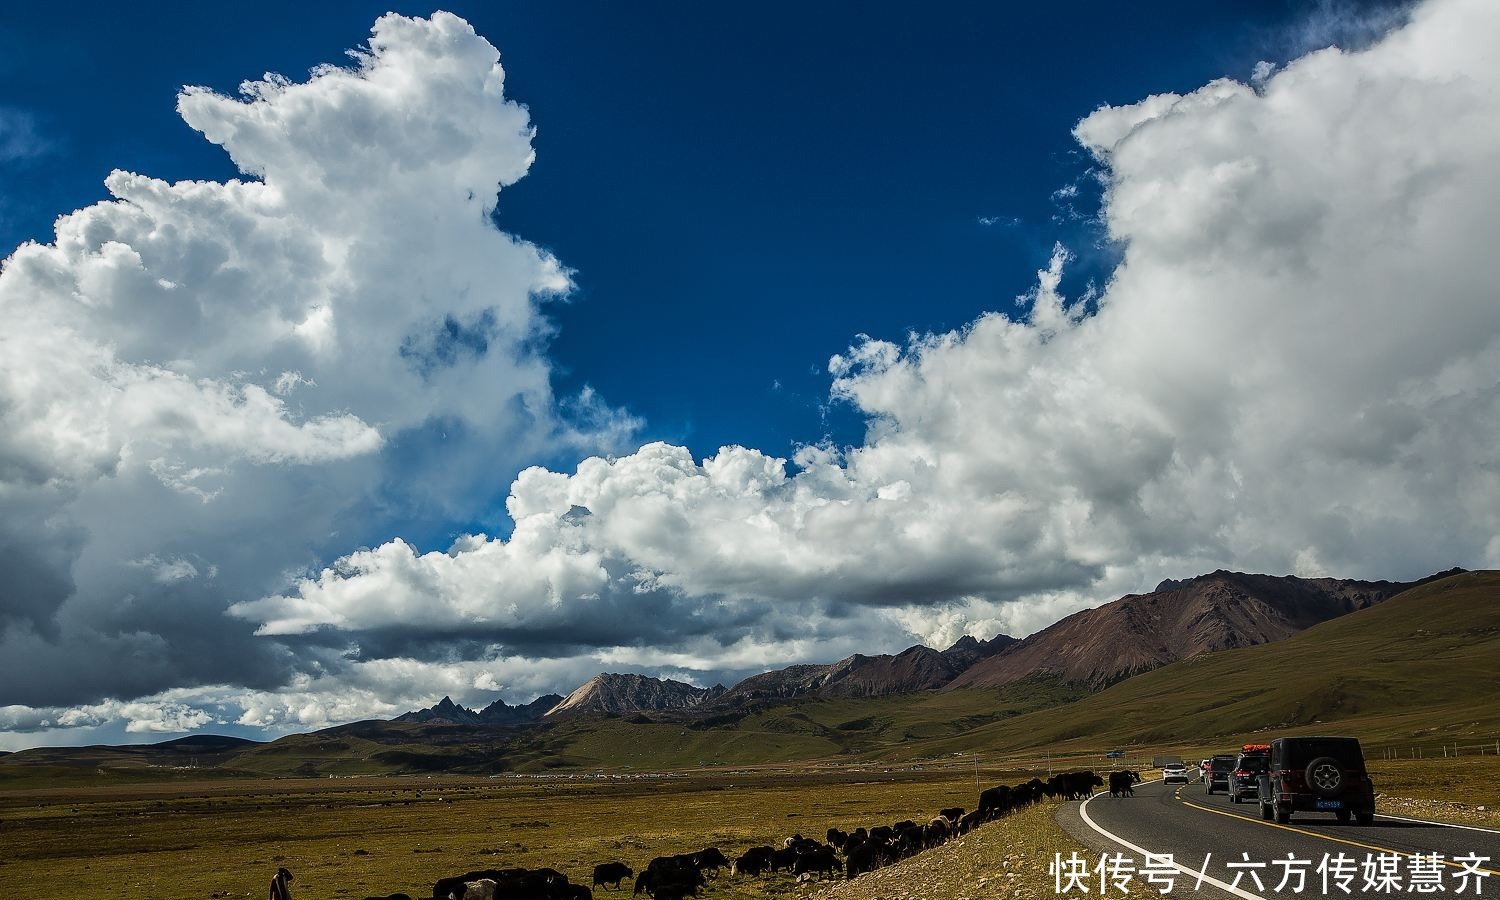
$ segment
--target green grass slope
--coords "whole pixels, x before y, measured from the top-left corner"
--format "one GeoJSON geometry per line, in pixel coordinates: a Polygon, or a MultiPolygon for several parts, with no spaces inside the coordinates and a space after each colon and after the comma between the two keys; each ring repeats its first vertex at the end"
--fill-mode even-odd
{"type": "Polygon", "coordinates": [[[738,766],[836,759],[848,761],[876,757],[903,759],[919,756],[928,742],[959,738],[981,727],[1075,699],[1077,690],[1050,681],[1010,684],[1004,688],[943,693],[930,692],[861,699],[800,699],[770,706],[721,721],[622,719],[595,720],[543,732],[537,736],[538,756],[530,764],[592,768],[685,768],[703,766],[738,766]]]}
{"type": "Polygon", "coordinates": [[[1317,625],[1279,642],[1200,656],[1137,676],[1071,704],[986,725],[969,734],[929,743],[925,750],[935,753],[981,746],[1003,751],[1039,747],[1098,748],[1108,745],[1200,745],[1220,738],[1333,730],[1357,734],[1370,745],[1449,741],[1492,742],[1500,732],[1500,698],[1493,689],[1500,681],[1500,572],[1471,572],[1423,585],[1376,606],[1317,625]]]}

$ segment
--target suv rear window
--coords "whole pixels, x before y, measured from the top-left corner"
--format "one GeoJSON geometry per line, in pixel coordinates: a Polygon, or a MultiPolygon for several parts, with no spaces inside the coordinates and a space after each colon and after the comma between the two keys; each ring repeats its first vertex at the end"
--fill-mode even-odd
{"type": "Polygon", "coordinates": [[[1268,761],[1266,756],[1262,754],[1255,754],[1240,757],[1236,765],[1236,769],[1259,773],[1266,770],[1268,761]]]}
{"type": "Polygon", "coordinates": [[[1224,756],[1225,757],[1214,757],[1211,761],[1211,768],[1215,771],[1226,771],[1234,768],[1236,758],[1224,756]]]}
{"type": "Polygon", "coordinates": [[[1364,769],[1364,762],[1359,742],[1356,738],[1313,738],[1288,740],[1283,743],[1280,764],[1285,768],[1302,768],[1318,757],[1331,756],[1346,768],[1360,770],[1364,769]]]}

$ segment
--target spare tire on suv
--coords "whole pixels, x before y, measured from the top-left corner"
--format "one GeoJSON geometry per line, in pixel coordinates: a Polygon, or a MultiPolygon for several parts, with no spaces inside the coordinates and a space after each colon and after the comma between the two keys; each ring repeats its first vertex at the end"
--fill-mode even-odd
{"type": "Polygon", "coordinates": [[[1258,787],[1262,818],[1287,823],[1294,812],[1310,811],[1331,812],[1343,823],[1354,819],[1361,825],[1373,824],[1375,809],[1373,784],[1366,769],[1362,750],[1357,739],[1348,737],[1291,737],[1271,741],[1270,757],[1265,773],[1260,776],[1258,787]]]}
{"type": "Polygon", "coordinates": [[[1313,793],[1326,798],[1335,798],[1341,793],[1345,779],[1344,771],[1336,758],[1329,756],[1321,756],[1309,762],[1304,771],[1304,780],[1313,793]]]}

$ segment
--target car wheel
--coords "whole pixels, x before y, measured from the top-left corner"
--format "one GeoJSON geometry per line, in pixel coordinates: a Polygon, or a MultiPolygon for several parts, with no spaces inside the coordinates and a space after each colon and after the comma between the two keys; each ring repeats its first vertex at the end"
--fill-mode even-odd
{"type": "Polygon", "coordinates": [[[1241,802],[1238,794],[1231,793],[1230,798],[1232,803],[1237,804],[1241,802]]]}
{"type": "Polygon", "coordinates": [[[1273,809],[1269,804],[1261,803],[1260,806],[1261,818],[1265,821],[1271,821],[1273,818],[1273,809]]]}
{"type": "Polygon", "coordinates": [[[1291,820],[1291,810],[1276,806],[1274,815],[1275,821],[1280,824],[1288,824],[1291,820]]]}
{"type": "Polygon", "coordinates": [[[1357,823],[1361,826],[1369,827],[1373,825],[1375,816],[1374,812],[1361,812],[1356,814],[1357,823]]]}
{"type": "Polygon", "coordinates": [[[1325,798],[1337,796],[1342,790],[1346,780],[1344,771],[1335,758],[1326,756],[1314,759],[1308,765],[1304,773],[1306,784],[1316,794],[1325,798]]]}
{"type": "Polygon", "coordinates": [[[1337,820],[1342,824],[1348,824],[1353,816],[1350,810],[1339,810],[1335,812],[1337,820]]]}

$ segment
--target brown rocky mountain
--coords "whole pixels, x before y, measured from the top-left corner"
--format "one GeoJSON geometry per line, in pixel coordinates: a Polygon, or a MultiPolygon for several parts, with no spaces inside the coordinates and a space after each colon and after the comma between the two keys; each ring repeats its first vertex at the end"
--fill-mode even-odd
{"type": "Polygon", "coordinates": [[[988,640],[980,640],[968,635],[962,637],[947,649],[942,651],[942,655],[960,671],[965,670],[980,660],[995,654],[1018,642],[1018,639],[1005,634],[1000,634],[988,640]]]}
{"type": "Polygon", "coordinates": [[[1051,678],[1097,690],[1130,676],[1203,653],[1277,641],[1310,626],[1381,602],[1421,582],[1403,583],[1245,574],[1221,571],[1182,581],[1165,581],[1152,593],[1126,596],[1096,608],[1078,612],[977,663],[949,682],[945,689],[996,687],[1032,677],[1051,678]]]}
{"type": "Polygon", "coordinates": [[[724,693],[724,687],[700,688],[682,682],[633,674],[611,674],[601,673],[580,686],[545,713],[549,717],[577,714],[621,715],[637,712],[688,709],[700,706],[724,693]]]}
{"type": "Polygon", "coordinates": [[[715,702],[719,705],[734,704],[807,696],[853,698],[880,696],[940,688],[978,661],[1016,642],[1004,634],[987,641],[966,636],[943,652],[918,644],[897,654],[866,655],[856,654],[828,665],[797,665],[752,676],[738,683],[715,702]]]}

